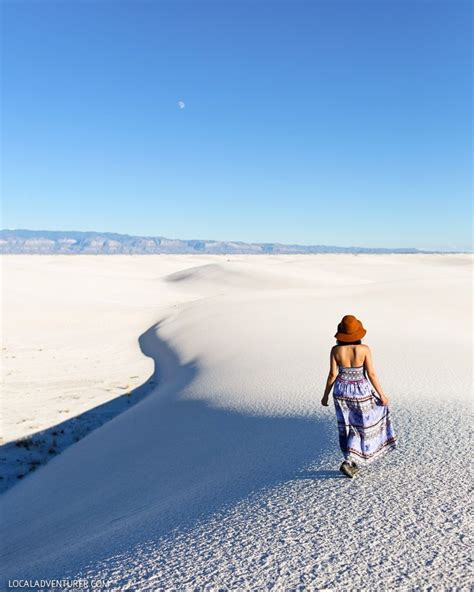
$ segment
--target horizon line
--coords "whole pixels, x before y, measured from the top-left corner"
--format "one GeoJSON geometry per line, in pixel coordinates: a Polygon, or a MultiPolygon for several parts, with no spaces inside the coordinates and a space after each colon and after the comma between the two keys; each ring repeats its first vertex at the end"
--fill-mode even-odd
{"type": "Polygon", "coordinates": [[[131,234],[123,232],[88,230],[74,230],[70,229],[66,230],[48,229],[42,228],[38,229],[24,228],[1,228],[0,233],[9,232],[56,233],[65,233],[107,235],[112,235],[124,237],[143,239],[160,239],[173,240],[185,242],[230,243],[248,245],[256,245],[260,246],[269,245],[276,245],[286,247],[297,247],[308,248],[317,247],[347,249],[396,250],[415,251],[429,253],[465,253],[470,254],[474,252],[473,249],[458,249],[460,248],[446,249],[442,248],[432,249],[411,246],[407,247],[393,246],[395,247],[379,246],[374,247],[353,245],[345,246],[336,244],[314,243],[305,244],[296,242],[288,243],[277,241],[246,241],[239,239],[221,239],[199,238],[183,238],[171,237],[159,234],[131,234]]]}

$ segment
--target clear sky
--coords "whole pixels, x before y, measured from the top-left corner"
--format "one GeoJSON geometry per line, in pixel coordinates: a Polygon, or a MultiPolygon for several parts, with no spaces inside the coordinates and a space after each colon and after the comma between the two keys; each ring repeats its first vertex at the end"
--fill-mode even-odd
{"type": "Polygon", "coordinates": [[[68,0],[54,1],[2,2],[3,120],[3,227],[58,230],[95,230],[170,237],[336,245],[466,249],[472,247],[471,160],[472,11],[470,2],[394,1],[299,1],[192,2],[68,0]]]}

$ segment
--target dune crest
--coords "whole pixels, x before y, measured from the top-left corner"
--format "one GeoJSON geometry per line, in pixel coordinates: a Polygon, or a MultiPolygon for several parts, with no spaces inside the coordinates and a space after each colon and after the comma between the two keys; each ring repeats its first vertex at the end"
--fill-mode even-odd
{"type": "MultiPolygon", "coordinates": [[[[375,587],[420,587],[428,581],[434,588],[445,589],[455,577],[458,586],[468,585],[464,568],[468,546],[458,542],[467,536],[463,504],[469,486],[464,464],[469,447],[467,410],[472,368],[470,334],[465,328],[471,305],[470,267],[457,264],[440,266],[427,258],[318,256],[288,259],[240,257],[234,262],[202,257],[195,266],[186,261],[153,259],[126,261],[76,260],[82,274],[107,275],[109,290],[85,295],[91,330],[82,337],[89,340],[107,301],[122,335],[128,318],[130,332],[151,317],[155,317],[133,336],[134,347],[147,364],[143,378],[156,377],[156,387],[142,400],[81,440],[1,496],[3,555],[3,573],[8,577],[101,576],[118,589],[182,588],[208,585],[258,589],[270,581],[276,586],[298,587],[303,573],[305,584],[317,588],[362,589],[368,577],[375,587]],[[401,442],[398,451],[353,482],[342,481],[337,469],[340,460],[334,412],[319,405],[329,366],[329,352],[338,320],[348,312],[363,320],[377,371],[391,402],[394,426],[401,442]],[[123,282],[123,270],[137,275],[116,305],[110,303],[121,294],[113,273],[123,282]],[[353,552],[358,549],[357,569],[353,569],[353,552]]],[[[59,318],[60,306],[44,307],[41,323],[59,318]]],[[[46,277],[59,279],[65,268],[53,261],[56,267],[46,277]]],[[[28,259],[17,262],[28,269],[28,259]]]]}

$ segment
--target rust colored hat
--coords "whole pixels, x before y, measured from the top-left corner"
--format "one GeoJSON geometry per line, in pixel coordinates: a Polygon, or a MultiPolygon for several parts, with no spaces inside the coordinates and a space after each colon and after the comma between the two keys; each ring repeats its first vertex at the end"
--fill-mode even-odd
{"type": "Polygon", "coordinates": [[[345,315],[342,320],[338,325],[338,331],[334,337],[339,341],[350,342],[359,340],[367,333],[363,326],[361,322],[355,316],[351,315],[345,315]]]}

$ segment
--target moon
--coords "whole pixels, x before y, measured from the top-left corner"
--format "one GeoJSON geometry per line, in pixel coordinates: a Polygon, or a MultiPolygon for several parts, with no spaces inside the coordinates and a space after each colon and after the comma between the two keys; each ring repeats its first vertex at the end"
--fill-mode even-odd
{"type": "Polygon", "coordinates": [[[183,110],[185,108],[185,104],[184,101],[180,100],[177,103],[178,106],[180,110],[183,110]]]}

